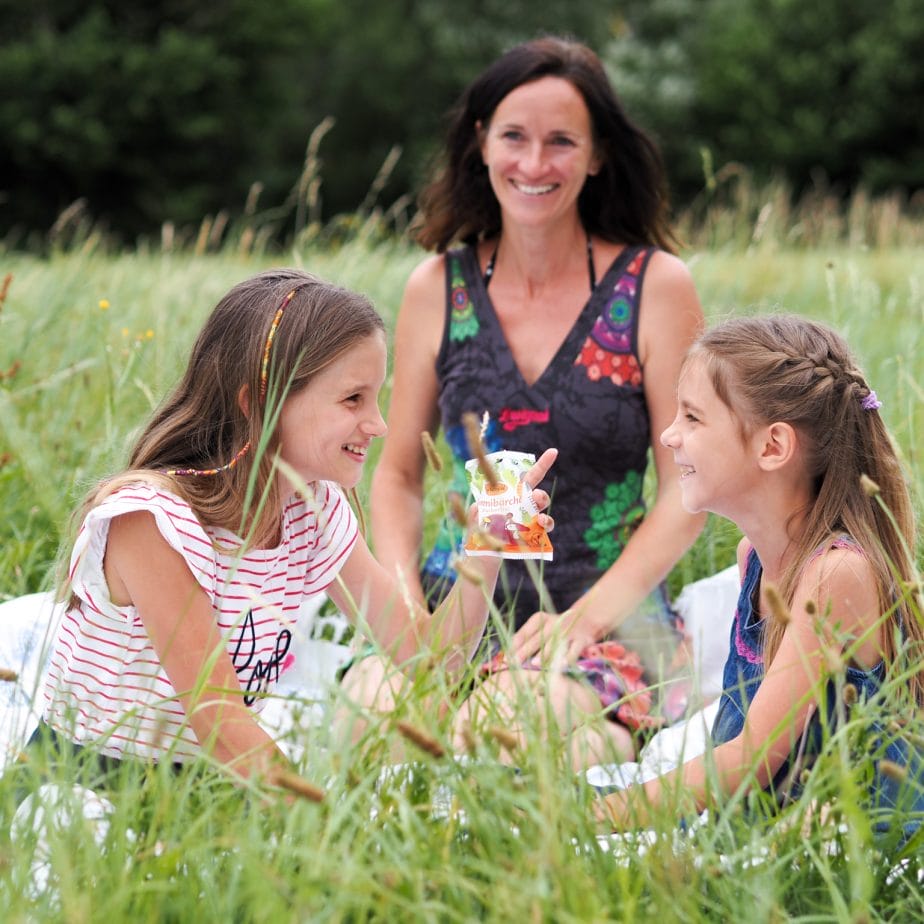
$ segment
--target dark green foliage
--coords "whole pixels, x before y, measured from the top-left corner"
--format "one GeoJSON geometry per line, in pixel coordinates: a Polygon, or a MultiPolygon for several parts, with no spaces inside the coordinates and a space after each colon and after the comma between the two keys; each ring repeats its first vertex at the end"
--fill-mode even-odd
{"type": "Polygon", "coordinates": [[[822,180],[844,194],[861,184],[873,192],[924,187],[924,0],[816,0],[625,0],[608,13],[592,0],[476,0],[462,7],[447,0],[278,0],[220,0],[202,5],[183,0],[0,1],[0,237],[20,244],[28,231],[47,232],[63,210],[82,199],[84,213],[126,237],[157,232],[165,220],[186,227],[222,210],[239,216],[253,184],[261,184],[256,218],[283,242],[312,220],[413,199],[441,136],[443,115],[467,82],[504,48],[544,32],[570,33],[598,50],[608,63],[629,111],[656,135],[664,151],[677,204],[687,203],[703,189],[705,149],[716,169],[735,161],[753,170],[758,182],[780,171],[797,194],[822,180]],[[323,139],[312,179],[322,181],[320,192],[299,187],[309,135],[329,116],[335,123],[323,139]],[[396,147],[402,152],[388,177],[375,178],[396,147]]]}
{"type": "Polygon", "coordinates": [[[3,0],[0,4],[0,85],[6,88],[0,99],[0,231],[48,229],[62,211],[81,198],[88,212],[125,235],[156,231],[162,222],[193,223],[224,208],[240,212],[252,183],[263,184],[262,204],[275,208],[285,203],[301,172],[309,133],[328,115],[337,121],[322,149],[325,216],[359,207],[392,146],[406,148],[386,194],[391,200],[417,184],[420,166],[440,129],[439,117],[469,79],[505,46],[546,29],[569,31],[598,44],[607,31],[590,4],[555,0],[536,10],[532,4],[481,0],[461,8],[444,0],[374,4],[345,0],[218,0],[202,5],[180,0],[91,0],[46,0],[29,5],[3,0]]]}
{"type": "Polygon", "coordinates": [[[860,185],[877,194],[897,187],[910,194],[924,186],[924,124],[919,116],[924,99],[924,4],[921,0],[815,0],[812,4],[791,0],[632,0],[626,5],[627,31],[615,41],[611,56],[618,85],[628,95],[631,109],[658,135],[666,153],[675,189],[686,199],[703,186],[702,149],[708,149],[717,168],[734,161],[754,170],[760,179],[781,172],[799,194],[811,184],[830,184],[842,194],[860,185]]]}

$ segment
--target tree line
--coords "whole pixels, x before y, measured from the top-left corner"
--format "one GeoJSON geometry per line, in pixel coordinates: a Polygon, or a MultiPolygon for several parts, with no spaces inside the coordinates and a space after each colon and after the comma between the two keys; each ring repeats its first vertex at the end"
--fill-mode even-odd
{"type": "Polygon", "coordinates": [[[468,81],[504,48],[542,33],[570,34],[600,53],[629,112],[656,137],[664,152],[675,203],[689,202],[724,163],[742,163],[758,177],[783,176],[796,192],[821,181],[846,194],[860,186],[873,193],[898,190],[910,196],[924,187],[924,0],[613,0],[473,0],[463,5],[445,0],[211,0],[206,4],[180,0],[0,0],[0,241],[27,246],[75,202],[124,241],[158,233],[164,222],[195,225],[207,214],[253,212],[283,241],[306,216],[325,221],[371,204],[411,203],[439,145],[445,113],[468,81]]]}

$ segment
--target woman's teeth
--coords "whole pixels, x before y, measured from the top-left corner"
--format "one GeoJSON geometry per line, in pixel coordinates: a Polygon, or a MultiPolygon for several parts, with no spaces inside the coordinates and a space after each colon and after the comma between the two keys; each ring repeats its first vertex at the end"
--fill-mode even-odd
{"type": "Polygon", "coordinates": [[[528,195],[541,195],[550,192],[555,188],[555,184],[552,183],[539,186],[535,186],[515,183],[516,188],[521,192],[528,195]]]}

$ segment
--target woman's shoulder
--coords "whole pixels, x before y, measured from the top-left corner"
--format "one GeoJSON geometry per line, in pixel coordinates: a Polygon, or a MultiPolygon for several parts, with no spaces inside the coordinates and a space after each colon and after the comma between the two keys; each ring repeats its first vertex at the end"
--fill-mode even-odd
{"type": "Polygon", "coordinates": [[[672,287],[680,287],[695,292],[692,275],[689,267],[685,260],[679,256],[657,247],[651,247],[646,274],[646,285],[654,284],[672,287]]]}
{"type": "Polygon", "coordinates": [[[439,253],[427,256],[415,266],[408,277],[405,287],[405,300],[411,295],[424,291],[431,293],[435,288],[443,286],[445,278],[446,254],[439,253]]]}
{"type": "Polygon", "coordinates": [[[431,254],[418,263],[411,272],[406,283],[404,296],[405,301],[422,294],[428,301],[435,293],[443,293],[446,283],[447,266],[452,266],[456,268],[453,272],[470,271],[479,263],[479,246],[486,247],[491,244],[477,245],[461,245],[451,248],[444,253],[431,254]]]}

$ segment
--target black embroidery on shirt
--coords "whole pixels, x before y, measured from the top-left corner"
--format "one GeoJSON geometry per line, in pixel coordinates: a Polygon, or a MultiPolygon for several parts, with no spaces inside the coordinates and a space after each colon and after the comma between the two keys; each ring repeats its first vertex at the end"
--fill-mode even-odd
{"type": "Polygon", "coordinates": [[[292,632],[284,627],[277,635],[272,655],[265,660],[256,658],[256,631],[253,613],[251,609],[244,618],[239,636],[232,654],[233,666],[245,689],[244,704],[249,707],[256,701],[257,697],[266,691],[271,683],[278,682],[284,660],[291,646],[292,632]]]}

